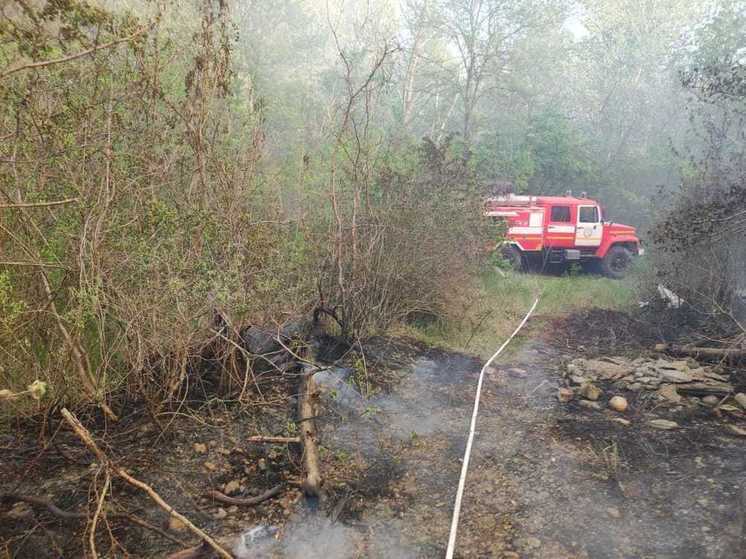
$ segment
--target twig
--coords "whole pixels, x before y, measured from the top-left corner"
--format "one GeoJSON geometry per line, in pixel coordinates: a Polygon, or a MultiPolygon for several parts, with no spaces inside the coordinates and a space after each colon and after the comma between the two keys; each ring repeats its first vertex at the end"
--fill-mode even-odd
{"type": "Polygon", "coordinates": [[[108,493],[111,479],[109,470],[105,468],[105,480],[103,489],[98,499],[96,510],[90,524],[89,539],[90,552],[93,559],[97,559],[98,557],[95,544],[95,536],[98,520],[101,514],[106,495],[108,493]]]}
{"type": "Polygon", "coordinates": [[[170,505],[151,487],[145,483],[133,477],[122,468],[113,463],[103,451],[97,446],[90,433],[68,409],[62,408],[61,413],[66,422],[71,426],[75,433],[104,466],[131,485],[142,490],[161,508],[170,515],[182,522],[190,531],[205,542],[220,556],[226,559],[233,559],[232,555],[228,552],[210,536],[177,511],[170,505]]]}
{"type": "Polygon", "coordinates": [[[136,516],[126,512],[118,512],[113,516],[124,518],[137,525],[141,526],[141,527],[154,532],[174,543],[181,546],[186,545],[183,541],[173,536],[162,529],[136,516]]]}
{"type": "Polygon", "coordinates": [[[231,505],[244,506],[254,506],[263,502],[277,495],[282,492],[285,485],[281,484],[272,488],[258,496],[249,498],[238,498],[228,496],[216,490],[207,491],[207,496],[219,502],[231,505]]]}

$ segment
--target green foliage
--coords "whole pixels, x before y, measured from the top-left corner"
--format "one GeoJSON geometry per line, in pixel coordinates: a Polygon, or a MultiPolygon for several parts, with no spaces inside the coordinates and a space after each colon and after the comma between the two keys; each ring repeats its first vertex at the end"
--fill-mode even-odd
{"type": "Polygon", "coordinates": [[[14,291],[9,272],[0,272],[0,324],[2,327],[2,335],[0,335],[0,340],[3,336],[12,336],[14,330],[13,326],[26,309],[25,303],[14,296],[14,291]]]}
{"type": "Polygon", "coordinates": [[[156,398],[168,397],[193,347],[211,336],[211,314],[216,308],[238,322],[249,316],[263,320],[297,304],[298,292],[307,293],[307,282],[291,286],[292,297],[279,296],[305,257],[301,243],[279,222],[272,206],[258,187],[257,164],[261,155],[260,118],[250,100],[233,94],[230,56],[233,42],[225,3],[199,3],[199,10],[186,10],[182,21],[172,12],[153,13],[149,21],[125,13],[105,11],[78,1],[29,3],[14,1],[0,33],[0,96],[0,203],[64,202],[50,207],[0,209],[0,244],[6,264],[0,264],[2,327],[1,381],[10,383],[10,376],[44,374],[58,391],[74,399],[96,399],[124,383],[142,392],[144,363],[170,363],[151,379],[156,398]],[[291,272],[278,263],[287,247],[296,262],[291,272]],[[51,59],[69,57],[65,62],[48,63],[51,59]],[[84,57],[70,56],[89,49],[84,57]]]}

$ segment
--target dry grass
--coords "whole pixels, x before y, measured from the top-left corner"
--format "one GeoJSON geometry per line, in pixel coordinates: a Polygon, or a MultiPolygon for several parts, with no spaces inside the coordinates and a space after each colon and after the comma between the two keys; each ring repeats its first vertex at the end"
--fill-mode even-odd
{"type": "Polygon", "coordinates": [[[488,271],[470,288],[466,287],[453,301],[461,307],[454,310],[452,319],[426,324],[400,326],[396,331],[434,345],[477,354],[483,357],[489,357],[500,342],[510,335],[530,307],[535,297],[541,298],[535,314],[542,319],[552,318],[587,308],[623,309],[634,304],[635,296],[634,280],[617,281],[591,275],[564,276],[560,277],[532,274],[502,274],[495,271],[488,271]]]}

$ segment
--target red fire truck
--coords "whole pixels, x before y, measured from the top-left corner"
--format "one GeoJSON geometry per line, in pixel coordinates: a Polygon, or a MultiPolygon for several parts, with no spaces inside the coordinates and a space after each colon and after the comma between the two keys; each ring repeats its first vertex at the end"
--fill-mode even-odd
{"type": "Polygon", "coordinates": [[[543,269],[549,266],[565,266],[572,263],[581,263],[585,269],[597,269],[609,277],[618,279],[624,276],[634,256],[642,255],[644,251],[633,227],[603,220],[601,205],[585,196],[538,196],[506,194],[486,199],[485,214],[505,223],[507,230],[501,248],[502,254],[516,270],[543,269]]]}

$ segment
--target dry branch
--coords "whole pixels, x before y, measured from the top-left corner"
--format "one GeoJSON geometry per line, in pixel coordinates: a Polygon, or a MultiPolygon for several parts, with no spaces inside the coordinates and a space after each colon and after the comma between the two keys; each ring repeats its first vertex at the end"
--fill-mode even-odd
{"type": "Polygon", "coordinates": [[[71,512],[61,509],[49,500],[43,498],[10,493],[8,494],[0,494],[0,501],[5,501],[24,502],[46,508],[51,513],[56,516],[68,520],[77,519],[82,519],[88,516],[84,513],[71,512]]]}
{"type": "Polygon", "coordinates": [[[317,408],[318,394],[312,373],[301,375],[298,408],[298,420],[300,427],[301,439],[303,447],[303,459],[305,478],[302,486],[306,496],[321,498],[322,477],[320,471],[320,462],[317,441],[317,432],[315,422],[313,418],[317,417],[317,408]]]}
{"type": "Polygon", "coordinates": [[[99,496],[98,496],[96,509],[93,517],[90,523],[89,534],[89,547],[92,559],[98,559],[98,555],[95,543],[95,538],[98,521],[102,513],[106,496],[109,491],[111,481],[111,477],[109,469],[105,469],[105,479],[104,486],[99,496]]]}
{"type": "MultiPolygon", "coordinates": [[[[10,493],[8,494],[0,494],[0,501],[23,502],[45,508],[52,514],[60,518],[67,520],[81,520],[88,517],[87,513],[77,512],[71,512],[62,509],[49,500],[44,498],[10,493]]],[[[148,530],[152,531],[158,534],[172,542],[179,545],[185,545],[183,541],[169,534],[163,530],[136,516],[127,512],[122,511],[109,514],[112,517],[125,519],[148,530]]]]}
{"type": "Polygon", "coordinates": [[[164,530],[150,523],[145,520],[127,512],[119,512],[112,515],[118,518],[126,519],[135,524],[145,529],[149,530],[174,543],[182,546],[186,545],[183,541],[173,536],[164,530]]]}
{"type": "Polygon", "coordinates": [[[724,360],[732,362],[738,362],[746,360],[746,350],[737,348],[720,348],[698,347],[681,346],[673,344],[657,344],[654,349],[659,352],[664,352],[676,356],[683,356],[706,360],[724,360]]]}
{"type": "Polygon", "coordinates": [[[182,522],[190,531],[201,539],[213,549],[220,556],[226,559],[232,559],[232,555],[228,552],[210,536],[192,523],[189,519],[182,515],[166,502],[162,498],[154,489],[145,483],[133,477],[122,468],[113,463],[103,451],[97,446],[90,433],[68,409],[62,408],[61,413],[66,422],[70,425],[75,433],[96,457],[102,465],[112,473],[118,476],[131,485],[142,490],[161,508],[170,515],[182,522]]]}
{"type": "Polygon", "coordinates": [[[0,204],[0,209],[28,208],[45,207],[64,205],[76,202],[78,201],[78,198],[70,198],[66,199],[54,201],[40,202],[24,202],[8,204],[0,204]]]}
{"type": "Polygon", "coordinates": [[[270,489],[259,496],[248,498],[237,498],[226,495],[216,490],[208,491],[207,496],[219,502],[231,505],[242,506],[254,506],[263,502],[277,495],[282,492],[284,485],[280,484],[270,489]]]}
{"type": "Polygon", "coordinates": [[[246,439],[251,443],[281,444],[300,444],[302,440],[298,437],[292,437],[270,436],[253,436],[246,439]]]}
{"type": "Polygon", "coordinates": [[[166,559],[209,559],[212,555],[210,546],[205,541],[197,545],[174,553],[167,556],[166,559]]]}
{"type": "Polygon", "coordinates": [[[67,269],[64,265],[58,264],[41,262],[21,261],[0,261],[0,266],[30,267],[50,268],[61,269],[67,269]]]}

